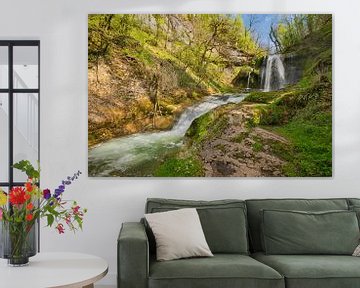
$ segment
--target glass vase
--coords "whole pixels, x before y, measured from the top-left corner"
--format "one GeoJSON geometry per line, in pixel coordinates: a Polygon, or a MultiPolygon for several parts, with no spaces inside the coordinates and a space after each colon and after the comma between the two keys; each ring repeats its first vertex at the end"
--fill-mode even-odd
{"type": "Polygon", "coordinates": [[[36,255],[37,250],[36,223],[30,227],[28,222],[20,221],[22,222],[16,222],[0,221],[1,228],[0,257],[8,260],[8,266],[23,266],[28,265],[29,261],[29,257],[36,255]]]}

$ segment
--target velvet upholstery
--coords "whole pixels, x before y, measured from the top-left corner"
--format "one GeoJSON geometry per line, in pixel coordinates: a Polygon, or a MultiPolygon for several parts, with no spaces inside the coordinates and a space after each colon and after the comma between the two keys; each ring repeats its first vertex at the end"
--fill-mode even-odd
{"type": "MultiPolygon", "coordinates": [[[[150,213],[163,212],[176,209],[187,208],[197,208],[202,227],[205,237],[210,249],[214,253],[238,253],[248,255],[249,251],[248,243],[247,222],[247,216],[245,202],[240,200],[227,200],[205,201],[162,199],[153,198],[147,200],[146,213],[150,213]]],[[[154,253],[153,237],[149,228],[147,230],[152,247],[151,252],[154,253]]]]}
{"type": "Polygon", "coordinates": [[[253,252],[263,251],[261,241],[261,215],[260,211],[265,209],[280,210],[314,211],[344,210],[348,210],[348,205],[346,199],[255,199],[253,200],[246,200],[247,211],[248,215],[248,220],[250,239],[252,251],[253,252]]]}
{"type": "Polygon", "coordinates": [[[123,223],[118,239],[117,245],[118,255],[117,271],[118,273],[118,287],[131,288],[147,288],[148,284],[148,277],[149,273],[148,269],[149,263],[149,250],[147,237],[144,225],[140,223],[123,223]]]}
{"type": "Polygon", "coordinates": [[[261,252],[251,255],[255,259],[273,268],[285,277],[286,288],[356,288],[360,287],[360,257],[336,255],[266,255],[261,252]]]}
{"type": "MultiPolygon", "coordinates": [[[[262,253],[256,253],[249,256],[238,253],[216,253],[215,257],[186,259],[163,262],[155,262],[149,252],[149,238],[152,233],[146,234],[144,223],[123,223],[118,240],[118,288],[246,288],[360,288],[360,257],[332,255],[266,255],[262,253]]],[[[222,224],[222,219],[239,217],[236,223],[241,226],[246,225],[247,221],[250,227],[252,246],[257,251],[261,250],[261,241],[260,224],[261,216],[260,211],[264,209],[310,211],[351,210],[350,206],[360,206],[360,199],[271,199],[247,200],[246,205],[240,200],[200,201],[193,201],[158,199],[149,199],[146,205],[146,212],[165,211],[188,207],[196,207],[199,211],[206,211],[203,216],[207,222],[205,226],[213,224],[214,238],[210,241],[215,249],[222,249],[222,233],[238,239],[233,241],[243,241],[243,232],[239,233],[240,230],[230,231],[234,226],[222,224]],[[242,220],[240,211],[247,211],[247,217],[242,220]],[[228,214],[221,210],[235,209],[228,214]],[[206,209],[215,209],[207,214],[206,209]],[[221,232],[216,235],[216,230],[221,232]]],[[[239,246],[234,246],[230,249],[238,249],[239,246]]]]}
{"type": "Polygon", "coordinates": [[[360,198],[348,198],[347,200],[349,208],[351,206],[360,206],[360,198]]]}
{"type": "Polygon", "coordinates": [[[264,248],[266,254],[298,254],[302,255],[307,254],[346,255],[352,255],[359,242],[360,235],[359,231],[358,220],[355,212],[346,210],[338,211],[312,212],[286,211],[282,210],[262,210],[262,233],[264,248]]]}
{"type": "Polygon", "coordinates": [[[359,229],[360,227],[360,206],[351,206],[350,209],[356,213],[358,221],[359,229]]]}
{"type": "Polygon", "coordinates": [[[243,287],[250,288],[264,288],[262,287],[277,288],[284,287],[284,279],[277,271],[245,255],[227,254],[216,254],[212,258],[200,258],[184,259],[180,260],[159,262],[154,260],[150,262],[149,288],[204,288],[216,288],[220,287],[225,288],[243,287]]]}

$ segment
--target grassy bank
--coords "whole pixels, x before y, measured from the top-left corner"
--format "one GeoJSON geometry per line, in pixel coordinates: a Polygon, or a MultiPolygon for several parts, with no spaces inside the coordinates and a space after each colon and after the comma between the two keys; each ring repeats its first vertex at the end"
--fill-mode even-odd
{"type": "MultiPolygon", "coordinates": [[[[271,148],[274,154],[283,159],[286,163],[283,167],[284,176],[310,177],[315,176],[332,176],[332,112],[330,98],[331,100],[331,82],[326,85],[316,86],[299,91],[299,87],[295,87],[286,91],[272,93],[271,97],[273,102],[269,104],[258,106],[254,108],[259,116],[257,121],[251,120],[250,123],[253,127],[258,125],[264,128],[279,134],[288,139],[291,144],[287,145],[280,143],[271,143],[271,148]],[[277,98],[273,96],[277,94],[277,98]]],[[[258,93],[249,97],[253,102],[265,102],[263,93],[258,93]]]]}

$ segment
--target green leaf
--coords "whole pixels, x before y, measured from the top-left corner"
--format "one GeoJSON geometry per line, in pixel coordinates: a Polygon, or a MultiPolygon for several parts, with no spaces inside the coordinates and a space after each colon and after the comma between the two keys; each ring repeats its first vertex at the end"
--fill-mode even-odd
{"type": "Polygon", "coordinates": [[[48,214],[47,217],[48,226],[50,226],[51,227],[54,221],[54,216],[50,214],[48,214]]]}
{"type": "Polygon", "coordinates": [[[30,178],[38,180],[40,177],[40,169],[35,169],[29,160],[22,160],[18,162],[14,164],[13,163],[13,167],[25,173],[30,178]]]}

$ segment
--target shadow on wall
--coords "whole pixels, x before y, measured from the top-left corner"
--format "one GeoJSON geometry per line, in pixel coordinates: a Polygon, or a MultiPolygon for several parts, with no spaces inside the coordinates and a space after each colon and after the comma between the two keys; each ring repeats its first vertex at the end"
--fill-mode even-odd
{"type": "MultiPolygon", "coordinates": [[[[237,11],[239,11],[239,5],[237,1],[229,0],[224,0],[220,1],[216,0],[190,0],[176,1],[168,2],[170,1],[152,0],[139,1],[127,0],[99,0],[106,8],[106,10],[94,10],[94,5],[93,1],[84,1],[90,7],[89,14],[104,13],[126,13],[130,12],[135,13],[178,13],[176,14],[185,13],[227,13],[237,11]],[[119,10],[119,3],[121,3],[121,10],[119,10]],[[148,10],[150,9],[157,9],[155,10],[148,10]],[[204,6],[205,2],[207,6],[204,6]],[[209,8],[203,8],[205,7],[211,7],[209,8]]],[[[252,7],[254,14],[256,11],[261,12],[267,10],[280,11],[285,9],[287,0],[268,1],[261,3],[261,6],[257,5],[251,0],[247,0],[248,4],[242,3],[242,7],[252,7]]],[[[84,3],[78,3],[79,7],[83,8],[84,3]]]]}

